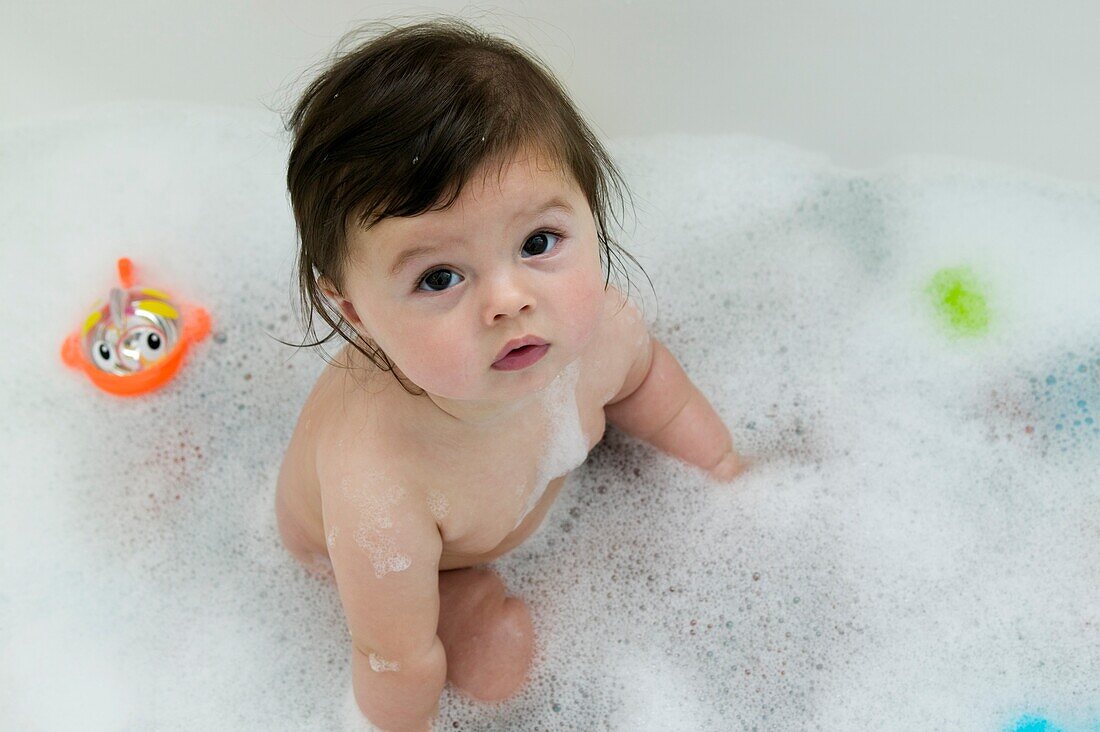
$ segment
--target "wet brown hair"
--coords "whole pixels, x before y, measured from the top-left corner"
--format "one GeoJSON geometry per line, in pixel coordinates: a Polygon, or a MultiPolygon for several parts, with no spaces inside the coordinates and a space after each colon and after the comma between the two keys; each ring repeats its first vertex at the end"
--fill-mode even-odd
{"type": "Polygon", "coordinates": [[[318,346],[339,335],[383,370],[394,371],[384,351],[355,331],[320,288],[318,277],[325,277],[342,293],[348,252],[347,225],[368,229],[386,217],[408,217],[451,206],[472,174],[491,161],[503,164],[517,151],[530,147],[544,152],[559,170],[568,171],[585,195],[594,216],[601,259],[609,278],[614,254],[624,255],[641,267],[608,233],[611,187],[630,192],[616,166],[549,69],[539,59],[508,40],[490,35],[458,18],[440,17],[399,28],[384,22],[367,24],[345,35],[337,47],[365,32],[372,37],[343,53],[336,52],[298,99],[284,127],[293,135],[287,170],[287,184],[299,238],[297,274],[304,330],[312,336],[314,311],[334,329],[326,338],[298,346],[318,346]]]}

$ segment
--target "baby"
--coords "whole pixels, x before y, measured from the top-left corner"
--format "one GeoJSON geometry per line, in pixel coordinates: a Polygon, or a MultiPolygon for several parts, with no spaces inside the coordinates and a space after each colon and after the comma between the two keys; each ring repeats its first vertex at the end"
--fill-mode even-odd
{"type": "Polygon", "coordinates": [[[444,19],[390,30],[335,60],[303,93],[288,124],[294,134],[287,181],[301,244],[298,263],[303,305],[322,316],[347,343],[307,397],[282,465],[275,497],[278,526],[287,550],[310,568],[331,567],[351,637],[353,690],[360,709],[377,728],[392,730],[429,730],[445,680],[477,700],[504,700],[522,687],[535,644],[529,611],[485,565],[521,544],[540,525],[568,475],[601,439],[607,423],[727,482],[744,468],[725,425],[666,348],[650,335],[635,304],[607,281],[613,244],[605,229],[609,183],[620,174],[551,73],[517,47],[458,21],[444,19]]]}

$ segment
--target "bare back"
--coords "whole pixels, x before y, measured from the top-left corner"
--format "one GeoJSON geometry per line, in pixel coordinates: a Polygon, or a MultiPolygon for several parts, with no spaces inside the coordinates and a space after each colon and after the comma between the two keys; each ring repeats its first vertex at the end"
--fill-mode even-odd
{"type": "Polygon", "coordinates": [[[425,445],[423,421],[435,418],[425,406],[426,398],[409,395],[391,374],[382,371],[349,345],[322,374],[306,401],[285,456],[278,481],[276,504],[284,544],[305,563],[329,553],[322,512],[322,484],[336,484],[348,451],[365,451],[369,463],[401,483],[405,499],[423,503],[435,518],[443,540],[440,571],[487,563],[518,546],[539,527],[570,472],[581,464],[605,432],[604,407],[619,394],[644,342],[645,324],[632,302],[623,307],[624,296],[614,287],[608,287],[601,322],[581,355],[566,367],[544,391],[537,404],[489,432],[425,445]]]}

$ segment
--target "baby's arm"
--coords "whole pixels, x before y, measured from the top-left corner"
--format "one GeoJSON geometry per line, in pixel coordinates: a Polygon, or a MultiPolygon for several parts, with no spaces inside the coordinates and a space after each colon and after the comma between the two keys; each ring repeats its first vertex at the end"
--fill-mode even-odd
{"type": "MultiPolygon", "coordinates": [[[[745,468],[744,462],[733,449],[731,434],[708,400],[692,382],[676,359],[661,342],[646,333],[642,338],[628,337],[627,343],[643,343],[632,355],[632,363],[621,391],[605,407],[605,414],[609,422],[622,431],[647,442],[667,454],[707,470],[712,478],[723,481],[731,479],[745,468]]],[[[645,330],[645,322],[640,316],[624,319],[624,328],[645,330]]]]}
{"type": "Polygon", "coordinates": [[[357,704],[372,724],[388,732],[429,731],[446,678],[447,664],[443,645],[437,635],[439,612],[439,562],[443,543],[437,526],[425,503],[423,510],[411,509],[406,500],[370,502],[366,510],[361,502],[368,494],[350,494],[338,488],[327,490],[322,486],[324,524],[330,540],[330,557],[352,641],[352,683],[357,704]]]}

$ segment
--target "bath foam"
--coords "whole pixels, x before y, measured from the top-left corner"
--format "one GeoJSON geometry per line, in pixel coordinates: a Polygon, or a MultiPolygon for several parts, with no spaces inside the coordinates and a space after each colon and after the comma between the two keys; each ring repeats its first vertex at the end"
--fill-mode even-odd
{"type": "MultiPolygon", "coordinates": [[[[539,646],[527,687],[501,706],[477,704],[446,687],[437,729],[643,729],[648,718],[671,730],[860,729],[1004,729],[1029,714],[1067,731],[1093,729],[1100,716],[1100,460],[1095,424],[1100,316],[1100,193],[1030,173],[935,157],[902,157],[874,170],[846,171],[822,156],[745,135],[613,139],[608,146],[633,190],[636,219],[617,238],[647,268],[658,297],[635,269],[630,284],[653,330],[713,403],[754,467],[734,484],[721,486],[609,426],[604,440],[573,473],[538,533],[492,566],[531,609],[539,646]],[[923,289],[938,271],[963,265],[978,276],[991,318],[980,338],[948,338],[923,289]]],[[[335,586],[295,563],[279,544],[272,499],[278,467],[299,410],[324,363],[317,353],[291,351],[269,336],[300,342],[291,284],[296,238],[285,192],[286,140],[273,114],[161,104],[106,106],[0,132],[0,265],[7,273],[4,334],[27,357],[5,361],[3,444],[6,472],[0,528],[0,729],[366,729],[350,691],[350,641],[335,586]],[[149,399],[122,400],[100,393],[62,367],[55,352],[110,263],[123,254],[152,265],[151,278],[170,282],[210,309],[216,330],[173,384],[149,399]]]]}
{"type": "Polygon", "coordinates": [[[369,663],[372,670],[379,673],[388,672],[395,672],[400,670],[400,663],[388,661],[374,653],[369,654],[369,663]]]}
{"type": "Polygon", "coordinates": [[[449,511],[449,502],[445,494],[440,491],[434,490],[430,490],[427,494],[426,499],[431,513],[436,520],[440,521],[448,515],[449,511]]]}
{"type": "Polygon", "coordinates": [[[392,485],[378,494],[354,489],[355,477],[350,475],[342,478],[341,489],[359,507],[359,521],[354,536],[355,543],[364,550],[378,579],[391,572],[401,572],[411,567],[411,558],[401,548],[392,534],[393,520],[390,507],[403,502],[408,492],[400,485],[392,485]]]}
{"type": "MultiPolygon", "coordinates": [[[[561,372],[545,389],[545,394],[540,397],[540,405],[549,420],[545,442],[545,449],[540,458],[535,482],[527,496],[524,506],[512,530],[519,526],[541,498],[550,481],[569,472],[583,463],[588,453],[588,442],[581,428],[580,416],[576,400],[576,389],[580,374],[579,358],[564,366],[561,372]]],[[[528,487],[521,485],[521,491],[528,487]]]]}

